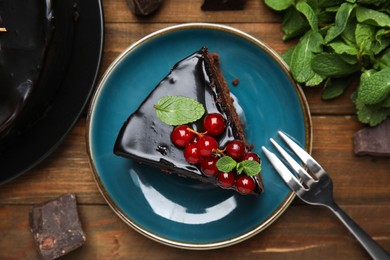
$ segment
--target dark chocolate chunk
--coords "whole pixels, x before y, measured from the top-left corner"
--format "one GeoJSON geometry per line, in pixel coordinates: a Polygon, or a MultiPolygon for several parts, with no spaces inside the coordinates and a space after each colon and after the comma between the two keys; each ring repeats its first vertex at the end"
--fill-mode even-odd
{"type": "Polygon", "coordinates": [[[362,129],[355,133],[354,138],[354,153],[358,155],[386,156],[390,156],[390,118],[389,118],[383,122],[375,127],[367,127],[362,129]]]}
{"type": "Polygon", "coordinates": [[[207,11],[211,11],[230,10],[243,10],[245,6],[246,0],[205,0],[201,7],[202,10],[207,11]]]}
{"type": "Polygon", "coordinates": [[[76,198],[74,194],[67,194],[54,200],[38,205],[33,206],[30,212],[30,219],[31,231],[33,235],[39,255],[42,259],[55,259],[68,253],[76,249],[84,244],[86,238],[81,226],[78,216],[76,201],[76,198]]]}
{"type": "Polygon", "coordinates": [[[159,9],[163,1],[164,0],[126,0],[128,5],[130,9],[135,15],[139,15],[143,16],[148,15],[153,13],[159,9]]]}

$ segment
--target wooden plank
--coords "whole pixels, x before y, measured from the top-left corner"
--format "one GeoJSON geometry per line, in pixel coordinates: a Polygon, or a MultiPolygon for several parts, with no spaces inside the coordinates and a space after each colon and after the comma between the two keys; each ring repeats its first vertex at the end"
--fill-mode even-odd
{"type": "Polygon", "coordinates": [[[279,14],[271,11],[268,7],[265,6],[263,1],[253,0],[248,0],[244,10],[236,11],[225,11],[211,12],[201,11],[202,0],[189,1],[187,0],[164,0],[160,9],[153,15],[146,17],[138,17],[131,13],[125,1],[119,0],[115,0],[109,1],[105,0],[103,3],[105,19],[105,23],[119,22],[146,23],[158,21],[160,23],[177,23],[200,22],[212,22],[216,23],[225,22],[238,22],[242,23],[249,22],[253,23],[274,22],[280,22],[281,19],[279,14]]]}
{"type": "MultiPolygon", "coordinates": [[[[105,51],[105,55],[103,63],[103,71],[111,61],[129,46],[135,42],[151,33],[161,29],[175,25],[174,23],[152,23],[148,24],[122,23],[115,23],[111,24],[106,24],[105,51]]],[[[282,32],[280,30],[280,24],[274,24],[270,23],[262,24],[240,23],[239,24],[231,23],[226,23],[224,24],[243,31],[259,39],[272,48],[280,54],[285,51],[288,47],[293,45],[294,42],[284,42],[281,40],[282,36],[282,32]]]]}
{"type": "MultiPolygon", "coordinates": [[[[388,158],[357,157],[352,153],[352,134],[363,126],[357,122],[355,117],[343,116],[313,116],[313,122],[314,130],[313,155],[328,171],[333,179],[335,190],[335,198],[342,205],[362,205],[366,204],[377,205],[390,205],[390,177],[389,173],[390,165],[388,158]]],[[[13,204],[37,203],[60,195],[67,192],[77,192],[80,204],[106,204],[99,192],[92,176],[87,157],[85,143],[84,118],[76,126],[69,136],[59,149],[42,164],[35,169],[10,183],[0,186],[0,205],[13,204]]]]}
{"type": "MultiPolygon", "coordinates": [[[[89,205],[78,207],[83,228],[86,233],[87,240],[84,246],[64,257],[63,259],[150,259],[158,256],[162,259],[225,259],[255,259],[259,258],[274,259],[332,259],[336,257],[340,259],[370,259],[366,253],[342,224],[325,208],[306,205],[302,206],[290,206],[279,219],[263,232],[244,242],[222,249],[210,251],[194,251],[182,250],[166,246],[153,241],[139,234],[120,220],[108,206],[96,206],[89,205]]],[[[0,241],[0,259],[35,259],[35,250],[29,229],[28,218],[29,206],[0,206],[0,233],[3,237],[0,241]]],[[[344,207],[346,211],[353,218],[386,249],[390,251],[390,228],[389,221],[382,218],[390,213],[390,205],[380,207],[372,206],[361,207],[357,206],[344,207]]]]}

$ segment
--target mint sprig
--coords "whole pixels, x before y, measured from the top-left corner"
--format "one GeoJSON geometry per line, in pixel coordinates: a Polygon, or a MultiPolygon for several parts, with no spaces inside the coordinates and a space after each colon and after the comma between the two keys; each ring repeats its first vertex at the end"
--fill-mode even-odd
{"type": "Polygon", "coordinates": [[[261,170],[261,166],[258,162],[250,160],[245,160],[238,163],[237,164],[236,169],[238,174],[240,174],[243,172],[247,175],[249,176],[253,176],[258,174],[261,170]]]}
{"type": "Polygon", "coordinates": [[[353,78],[360,77],[359,83],[352,98],[355,104],[359,121],[375,126],[390,116],[390,110],[387,103],[390,98],[389,88],[390,82],[389,72],[390,66],[390,0],[366,0],[362,1],[352,0],[345,1],[339,0],[320,0],[316,1],[302,0],[297,1],[289,0],[264,0],[265,4],[274,10],[282,12],[283,18],[282,24],[283,40],[288,40],[299,37],[299,41],[284,53],[282,57],[290,67],[291,73],[295,80],[308,86],[324,86],[322,98],[326,100],[335,98],[343,94],[353,78]]]}
{"type": "Polygon", "coordinates": [[[229,172],[233,170],[236,167],[237,163],[234,159],[229,156],[223,156],[217,161],[216,165],[219,171],[224,172],[229,172]]]}
{"type": "Polygon", "coordinates": [[[186,124],[194,122],[201,118],[205,112],[204,106],[196,100],[191,98],[180,96],[166,96],[159,99],[156,105],[154,105],[156,112],[157,117],[166,124],[174,126],[186,124]]]}
{"type": "Polygon", "coordinates": [[[216,165],[219,171],[224,172],[229,172],[234,170],[235,169],[238,175],[244,173],[249,176],[254,176],[258,174],[261,170],[261,165],[256,161],[249,160],[245,160],[240,162],[236,162],[234,159],[229,156],[223,156],[217,161],[216,165]]]}

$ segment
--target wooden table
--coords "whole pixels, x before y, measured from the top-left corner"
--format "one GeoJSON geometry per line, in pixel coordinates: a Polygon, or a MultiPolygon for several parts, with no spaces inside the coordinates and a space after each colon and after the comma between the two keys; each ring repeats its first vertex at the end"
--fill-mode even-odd
{"type": "MultiPolygon", "coordinates": [[[[36,254],[28,222],[28,213],[32,205],[54,198],[68,192],[77,193],[79,214],[87,237],[87,244],[62,259],[184,259],[242,259],[246,258],[271,259],[301,258],[306,259],[369,259],[369,257],[354,238],[329,210],[324,208],[306,205],[296,199],[280,218],[264,231],[252,238],[234,246],[212,251],[191,251],[173,248],[155,242],[141,235],[122,222],[109,207],[98,190],[92,176],[87,157],[85,141],[85,118],[81,118],[63,144],[45,161],[33,170],[12,182],[0,187],[0,259],[36,259],[36,254]]],[[[334,197],[341,207],[377,241],[390,252],[390,158],[357,157],[353,154],[352,135],[363,126],[356,119],[353,105],[348,94],[336,100],[326,102],[321,100],[320,95],[321,90],[304,88],[311,110],[314,130],[313,155],[326,168],[333,178],[335,190],[334,197]]],[[[280,54],[293,44],[283,42],[280,30],[280,17],[268,9],[261,0],[248,0],[244,11],[203,12],[199,9],[203,0],[165,0],[164,5],[153,17],[137,18],[131,13],[123,0],[104,0],[105,24],[105,49],[101,72],[105,71],[111,62],[128,46],[145,35],[170,25],[188,22],[209,22],[226,24],[250,34],[266,43],[280,54]]]]}

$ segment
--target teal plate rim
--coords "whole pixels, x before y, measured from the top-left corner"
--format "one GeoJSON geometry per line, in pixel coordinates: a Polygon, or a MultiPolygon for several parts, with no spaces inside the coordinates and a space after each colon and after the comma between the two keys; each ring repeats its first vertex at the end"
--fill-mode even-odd
{"type": "Polygon", "coordinates": [[[96,156],[96,149],[94,122],[98,116],[96,113],[99,102],[103,95],[102,93],[112,74],[123,61],[136,50],[156,39],[164,37],[168,37],[173,34],[189,30],[201,30],[212,31],[229,35],[254,46],[260,50],[274,62],[285,75],[293,90],[297,98],[301,108],[302,117],[301,119],[304,130],[303,137],[300,143],[311,154],[313,134],[312,124],[309,107],[304,94],[299,85],[295,83],[290,74],[288,67],[275,51],[259,40],[248,34],[232,27],[220,24],[202,23],[188,23],[168,27],[152,33],[148,35],[131,45],[115,59],[105,72],[92,98],[87,117],[87,122],[86,141],[88,157],[93,177],[102,195],[108,204],[117,215],[127,224],[135,230],[151,239],[166,245],[179,248],[200,250],[221,248],[241,242],[261,232],[273,223],[289,206],[295,196],[280,179],[281,185],[285,192],[285,196],[265,218],[253,226],[235,234],[213,240],[197,241],[193,241],[190,239],[173,237],[168,234],[156,229],[147,227],[132,217],[133,212],[128,212],[119,205],[118,200],[106,186],[104,179],[106,178],[105,173],[97,165],[101,159],[96,156]]]}

